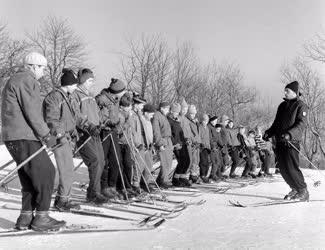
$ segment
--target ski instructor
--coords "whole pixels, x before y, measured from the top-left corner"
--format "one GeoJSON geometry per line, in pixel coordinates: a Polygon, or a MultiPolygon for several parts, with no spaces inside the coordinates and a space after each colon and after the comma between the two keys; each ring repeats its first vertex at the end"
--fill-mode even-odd
{"type": "Polygon", "coordinates": [[[276,144],[275,153],[277,157],[281,174],[286,183],[290,186],[291,190],[283,199],[290,200],[309,201],[309,195],[303,174],[299,168],[299,152],[291,146],[292,145],[299,150],[300,148],[299,144],[300,144],[304,130],[306,126],[307,112],[307,106],[299,97],[299,83],[295,81],[286,85],[284,91],[285,97],[283,102],[279,105],[274,122],[270,128],[264,134],[263,139],[267,140],[271,137],[274,136],[276,140],[276,144]]]}
{"type": "MultiPolygon", "coordinates": [[[[26,55],[24,62],[24,67],[12,76],[6,84],[2,93],[2,108],[1,112],[2,130],[2,138],[10,154],[18,165],[41,148],[44,143],[49,149],[57,144],[57,138],[51,135],[48,127],[43,119],[42,110],[42,104],[40,92],[40,84],[38,80],[44,75],[44,70],[47,65],[47,61],[44,56],[35,52],[26,55]]],[[[22,188],[22,209],[15,226],[19,230],[31,229],[39,231],[57,230],[65,225],[65,221],[58,221],[48,215],[49,211],[55,176],[55,168],[45,150],[43,150],[21,168],[17,170],[22,188]]]]}

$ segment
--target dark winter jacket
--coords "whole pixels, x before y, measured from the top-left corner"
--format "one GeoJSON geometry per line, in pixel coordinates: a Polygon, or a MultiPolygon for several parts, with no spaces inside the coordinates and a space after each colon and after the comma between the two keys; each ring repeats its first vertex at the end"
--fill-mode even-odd
{"type": "Polygon", "coordinates": [[[220,131],[222,139],[226,146],[232,146],[231,143],[230,135],[229,134],[229,130],[223,126],[221,127],[221,131],[220,131]]]}
{"type": "Polygon", "coordinates": [[[284,133],[288,133],[293,141],[301,142],[302,138],[303,132],[306,126],[307,116],[307,106],[301,99],[295,98],[296,99],[288,100],[284,99],[284,100],[279,106],[276,114],[275,119],[272,125],[266,132],[269,137],[275,136],[278,140],[276,141],[280,141],[281,137],[284,133]]]}
{"type": "Polygon", "coordinates": [[[210,131],[210,135],[211,139],[210,138],[211,144],[211,148],[214,149],[219,149],[221,150],[226,147],[226,144],[222,138],[221,133],[221,132],[218,133],[213,125],[209,124],[208,125],[210,131]]]}
{"type": "Polygon", "coordinates": [[[201,139],[199,133],[199,125],[197,120],[195,119],[193,120],[189,118],[191,117],[187,117],[189,121],[190,129],[191,127],[192,137],[192,143],[195,145],[197,145],[201,143],[201,139]]]}
{"type": "Polygon", "coordinates": [[[210,134],[210,130],[208,126],[203,126],[202,123],[199,127],[199,132],[201,140],[201,144],[203,148],[210,149],[211,149],[211,144],[210,140],[211,138],[210,134]]]}
{"type": "Polygon", "coordinates": [[[43,118],[42,111],[42,102],[40,92],[40,84],[30,70],[26,69],[22,69],[11,77],[6,84],[2,92],[2,107],[1,111],[2,127],[2,137],[3,141],[20,140],[37,140],[47,135],[50,131],[43,118]]]}
{"type": "Polygon", "coordinates": [[[63,135],[67,133],[70,134],[75,130],[76,126],[76,120],[75,111],[72,106],[71,101],[67,93],[65,93],[61,88],[56,88],[48,94],[45,98],[43,102],[43,113],[44,119],[50,129],[52,134],[56,136],[59,134],[63,135]]]}
{"type": "Polygon", "coordinates": [[[240,149],[239,151],[241,155],[245,155],[247,157],[251,157],[253,156],[253,152],[252,151],[248,146],[246,143],[244,135],[243,135],[239,133],[238,132],[237,137],[240,143],[240,149]]]}
{"type": "Polygon", "coordinates": [[[103,89],[96,97],[96,101],[100,110],[100,114],[106,126],[112,128],[116,126],[118,124],[119,120],[119,100],[112,95],[107,89],[103,89]]]}
{"type": "Polygon", "coordinates": [[[231,147],[236,147],[240,145],[240,143],[237,137],[238,131],[238,129],[235,129],[227,128],[228,135],[229,137],[228,136],[229,140],[229,145],[233,146],[231,147]]]}
{"type": "Polygon", "coordinates": [[[182,127],[181,128],[181,123],[179,119],[175,119],[170,116],[168,116],[168,120],[169,124],[170,124],[172,137],[171,138],[173,145],[178,144],[182,145],[185,144],[185,139],[182,127]]]}
{"type": "Polygon", "coordinates": [[[171,134],[171,128],[169,123],[167,117],[160,112],[161,111],[156,111],[152,120],[153,128],[154,144],[158,147],[163,146],[167,146],[169,142],[170,144],[171,134]]]}

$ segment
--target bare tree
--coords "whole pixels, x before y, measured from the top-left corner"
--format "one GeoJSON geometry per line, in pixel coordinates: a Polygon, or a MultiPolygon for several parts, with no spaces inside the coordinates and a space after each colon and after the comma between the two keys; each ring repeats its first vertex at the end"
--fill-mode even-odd
{"type": "Polygon", "coordinates": [[[319,150],[321,150],[322,155],[325,156],[325,149],[320,138],[324,138],[325,134],[325,116],[324,112],[325,106],[325,89],[322,84],[321,80],[317,72],[311,69],[310,67],[304,59],[305,58],[297,57],[291,65],[283,65],[281,69],[281,81],[284,85],[292,81],[296,80],[300,83],[300,87],[302,94],[301,99],[306,103],[308,107],[307,118],[307,128],[305,131],[303,139],[303,149],[307,156],[309,160],[312,160],[319,155],[319,150]]]}
{"type": "Polygon", "coordinates": [[[314,39],[308,43],[304,45],[305,55],[313,60],[325,63],[325,33],[323,32],[320,33],[316,34],[314,39]]]}
{"type": "Polygon", "coordinates": [[[87,53],[85,44],[81,38],[81,37],[76,34],[67,21],[67,20],[58,18],[54,16],[48,16],[39,28],[34,32],[25,34],[27,37],[32,47],[38,50],[44,54],[48,61],[48,69],[47,80],[50,86],[50,87],[59,85],[59,80],[63,68],[67,67],[75,69],[80,67],[85,61],[87,53]]]}

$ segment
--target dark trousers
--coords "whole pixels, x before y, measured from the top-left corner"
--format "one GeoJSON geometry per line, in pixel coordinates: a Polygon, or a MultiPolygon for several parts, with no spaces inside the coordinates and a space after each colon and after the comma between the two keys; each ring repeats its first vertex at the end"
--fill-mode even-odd
{"type": "Polygon", "coordinates": [[[206,148],[205,148],[201,150],[200,155],[200,160],[199,164],[200,170],[200,175],[203,177],[207,177],[207,176],[209,169],[209,162],[210,150],[206,148]]]}
{"type": "Polygon", "coordinates": [[[222,175],[221,171],[223,163],[223,160],[221,152],[219,149],[215,149],[211,151],[210,157],[212,165],[211,172],[210,176],[213,177],[221,177],[222,175]]]}
{"type": "Polygon", "coordinates": [[[234,174],[236,170],[236,169],[238,166],[240,161],[239,152],[239,148],[235,146],[236,147],[232,147],[230,151],[230,156],[232,160],[232,164],[230,172],[230,174],[234,174]]]}
{"type": "MultiPolygon", "coordinates": [[[[124,185],[125,183],[126,188],[131,188],[132,178],[133,180],[133,175],[137,173],[133,173],[133,167],[134,163],[132,159],[130,147],[126,144],[120,144],[120,148],[121,154],[120,163],[123,175],[124,185]]],[[[120,178],[118,178],[117,188],[122,190],[124,188],[122,182],[120,178]]]]}
{"type": "Polygon", "coordinates": [[[244,158],[245,164],[245,165],[244,169],[242,173],[242,176],[247,176],[253,169],[253,163],[252,158],[251,156],[247,156],[244,158]]]}
{"type": "Polygon", "coordinates": [[[262,165],[261,170],[265,172],[265,173],[269,173],[269,171],[271,164],[272,158],[271,153],[267,150],[261,150],[260,152],[259,150],[259,155],[262,162],[262,165]]]}
{"type": "MultiPolygon", "coordinates": [[[[38,211],[48,211],[49,209],[54,186],[55,169],[46,151],[43,150],[36,156],[21,168],[18,170],[18,174],[22,188],[22,211],[32,211],[36,209],[38,211]]],[[[42,145],[39,141],[21,140],[17,140],[15,141],[7,141],[5,144],[10,154],[17,164],[18,165],[31,155],[42,147],[42,145]]]]}
{"type": "Polygon", "coordinates": [[[189,168],[191,160],[190,159],[190,155],[188,149],[188,147],[185,143],[180,150],[174,150],[174,154],[177,161],[178,162],[175,171],[175,177],[184,178],[186,178],[186,174],[189,168]]]}
{"type": "MultiPolygon", "coordinates": [[[[281,175],[286,182],[292,189],[299,190],[306,188],[307,186],[305,182],[304,177],[300,169],[299,168],[299,153],[293,148],[285,145],[281,143],[278,143],[275,150],[281,175]]],[[[299,150],[300,150],[300,148],[299,144],[294,144],[295,147],[299,150]]]]}
{"type": "MultiPolygon", "coordinates": [[[[82,158],[85,164],[88,168],[89,178],[89,185],[87,191],[87,197],[91,197],[97,194],[101,194],[101,188],[100,183],[101,177],[103,170],[105,161],[104,160],[104,154],[102,145],[101,141],[99,137],[92,137],[79,151],[82,158]]],[[[88,138],[88,135],[80,138],[80,140],[76,143],[79,148],[83,142],[88,138]]]]}

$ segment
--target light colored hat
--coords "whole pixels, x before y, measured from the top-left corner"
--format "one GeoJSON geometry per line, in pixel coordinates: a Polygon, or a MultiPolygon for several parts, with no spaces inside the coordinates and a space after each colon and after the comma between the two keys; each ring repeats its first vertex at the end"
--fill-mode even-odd
{"type": "Polygon", "coordinates": [[[172,103],[171,106],[171,112],[179,113],[181,110],[181,105],[178,103],[172,103]]]}
{"type": "Polygon", "coordinates": [[[203,114],[202,117],[202,121],[209,121],[209,116],[207,114],[203,114]]]}
{"type": "Polygon", "coordinates": [[[186,101],[184,97],[181,102],[181,108],[187,108],[188,106],[187,102],[186,101]]]}
{"type": "Polygon", "coordinates": [[[188,110],[189,114],[196,114],[197,112],[195,105],[189,105],[189,109],[188,110]]]}
{"type": "Polygon", "coordinates": [[[32,52],[28,54],[27,54],[24,59],[24,64],[27,65],[34,65],[47,66],[47,59],[41,54],[36,52],[32,52]]]}

